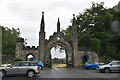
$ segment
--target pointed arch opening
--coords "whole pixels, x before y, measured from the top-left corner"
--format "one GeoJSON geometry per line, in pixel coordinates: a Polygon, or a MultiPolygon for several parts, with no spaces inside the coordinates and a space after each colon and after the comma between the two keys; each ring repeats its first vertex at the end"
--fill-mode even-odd
{"type": "Polygon", "coordinates": [[[88,60],[88,56],[86,55],[84,55],[82,59],[83,59],[83,62],[81,63],[85,64],[88,60]]]}
{"type": "Polygon", "coordinates": [[[50,67],[51,65],[52,67],[53,63],[52,59],[55,58],[56,55],[58,55],[57,59],[58,58],[60,58],[58,62],[62,64],[63,66],[60,65],[56,67],[73,67],[73,63],[72,50],[71,46],[66,42],[60,41],[56,41],[58,42],[52,42],[47,45],[47,47],[45,59],[45,63],[49,64],[50,67]],[[55,53],[52,52],[52,50],[56,49],[54,48],[59,49],[55,51],[55,53]],[[58,46],[58,48],[55,47],[58,46]],[[55,55],[53,55],[54,53],[55,55]]]}
{"type": "Polygon", "coordinates": [[[63,46],[59,45],[55,45],[55,46],[51,48],[50,53],[51,57],[51,61],[52,67],[66,67],[66,61],[67,63],[66,59],[67,53],[66,55],[66,50],[63,46]]]}
{"type": "Polygon", "coordinates": [[[35,60],[35,56],[31,53],[30,53],[26,55],[26,61],[31,61],[35,60]]]}

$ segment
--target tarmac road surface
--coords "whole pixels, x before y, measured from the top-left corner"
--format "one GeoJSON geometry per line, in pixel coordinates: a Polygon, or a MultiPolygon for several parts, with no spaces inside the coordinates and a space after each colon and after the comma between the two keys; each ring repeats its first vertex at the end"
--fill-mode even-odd
{"type": "Polygon", "coordinates": [[[94,80],[92,79],[97,80],[95,79],[100,80],[120,80],[120,79],[117,78],[120,77],[120,73],[115,72],[109,73],[100,73],[96,70],[87,70],[81,69],[67,68],[55,67],[55,68],[43,70],[41,70],[41,73],[37,75],[33,78],[29,78],[24,75],[9,75],[2,79],[3,80],[62,80],[60,79],[68,80],[66,79],[71,80],[91,80],[89,79],[94,80]]]}

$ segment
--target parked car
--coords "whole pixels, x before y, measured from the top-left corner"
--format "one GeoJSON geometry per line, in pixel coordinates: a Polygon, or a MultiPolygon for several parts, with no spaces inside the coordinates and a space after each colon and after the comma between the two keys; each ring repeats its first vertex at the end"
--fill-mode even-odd
{"type": "Polygon", "coordinates": [[[29,77],[31,78],[32,76],[33,78],[35,74],[39,74],[40,72],[39,66],[34,62],[30,61],[17,61],[19,62],[14,62],[14,63],[8,66],[4,67],[0,67],[0,77],[3,77],[9,74],[25,74],[29,77]]]}
{"type": "Polygon", "coordinates": [[[100,65],[102,65],[102,62],[101,64],[95,61],[89,61],[87,62],[82,66],[86,69],[95,69],[100,65]]]}
{"type": "Polygon", "coordinates": [[[108,73],[113,71],[117,71],[120,72],[120,61],[113,61],[109,63],[104,65],[100,66],[97,68],[99,72],[103,72],[108,73]]]}
{"type": "Polygon", "coordinates": [[[36,63],[42,68],[44,67],[44,66],[43,62],[38,60],[37,60],[32,61],[36,63]]]}

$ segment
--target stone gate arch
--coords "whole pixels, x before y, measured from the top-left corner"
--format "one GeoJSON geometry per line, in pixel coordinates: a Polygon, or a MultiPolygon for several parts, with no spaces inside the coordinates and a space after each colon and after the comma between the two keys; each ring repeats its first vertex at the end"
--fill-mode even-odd
{"type": "Polygon", "coordinates": [[[45,63],[46,61],[50,63],[48,64],[51,65],[51,49],[57,45],[59,45],[63,47],[64,47],[66,56],[66,67],[72,67],[73,65],[73,59],[72,48],[70,44],[61,37],[59,36],[57,36],[57,37],[48,43],[46,47],[45,58],[45,63]],[[59,41],[58,39],[59,37],[59,41]]]}
{"type": "Polygon", "coordinates": [[[35,55],[31,53],[29,53],[25,55],[25,60],[28,61],[28,56],[31,56],[29,55],[33,56],[31,59],[31,61],[36,59],[35,55]]]}
{"type": "Polygon", "coordinates": [[[98,61],[98,55],[93,51],[87,50],[83,50],[85,51],[79,51],[80,55],[81,55],[80,60],[81,60],[81,64],[84,65],[85,62],[90,61],[98,61]],[[86,59],[85,60],[85,58],[86,58],[86,59]]]}
{"type": "Polygon", "coordinates": [[[46,39],[45,25],[44,18],[44,12],[42,12],[42,16],[40,26],[39,39],[39,43],[37,47],[33,46],[32,47],[28,46],[25,46],[24,42],[25,42],[23,38],[19,38],[17,39],[16,48],[16,57],[22,58],[24,61],[25,59],[28,54],[31,55],[28,53],[33,53],[32,55],[34,54],[35,59],[39,60],[50,66],[51,66],[51,52],[50,52],[53,47],[57,45],[60,45],[65,48],[66,54],[66,61],[67,67],[78,67],[82,66],[83,56],[86,55],[88,56],[88,61],[98,61],[98,56],[95,52],[86,50],[85,51],[78,49],[78,36],[77,29],[78,31],[77,27],[78,28],[77,22],[74,14],[73,16],[71,28],[71,36],[68,38],[66,38],[65,34],[64,36],[64,32],[60,31],[60,22],[58,17],[57,28],[57,32],[54,32],[52,36],[49,37],[49,39],[46,39]]]}

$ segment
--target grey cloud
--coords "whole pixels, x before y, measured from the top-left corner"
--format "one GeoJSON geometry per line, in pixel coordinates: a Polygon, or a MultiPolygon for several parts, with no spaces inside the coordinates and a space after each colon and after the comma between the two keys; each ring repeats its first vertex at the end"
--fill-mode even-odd
{"type": "MultiPolygon", "coordinates": [[[[91,6],[93,0],[0,0],[0,4],[2,7],[0,9],[3,15],[0,15],[0,17],[3,17],[0,20],[1,25],[3,24],[8,25],[9,28],[12,24],[12,27],[19,27],[21,31],[21,36],[26,38],[28,39],[28,43],[29,45],[33,45],[37,44],[38,45],[39,30],[40,26],[41,14],[42,11],[45,11],[45,27],[47,38],[51,35],[52,35],[54,31],[56,31],[57,16],[58,17],[60,17],[61,27],[63,29],[64,29],[69,25],[71,25],[70,20],[71,18],[72,20],[72,14],[79,14],[79,12],[81,12],[86,8],[91,6]],[[32,33],[34,34],[29,34],[32,33]]],[[[96,0],[94,0],[94,1],[98,1],[96,0]]]]}

